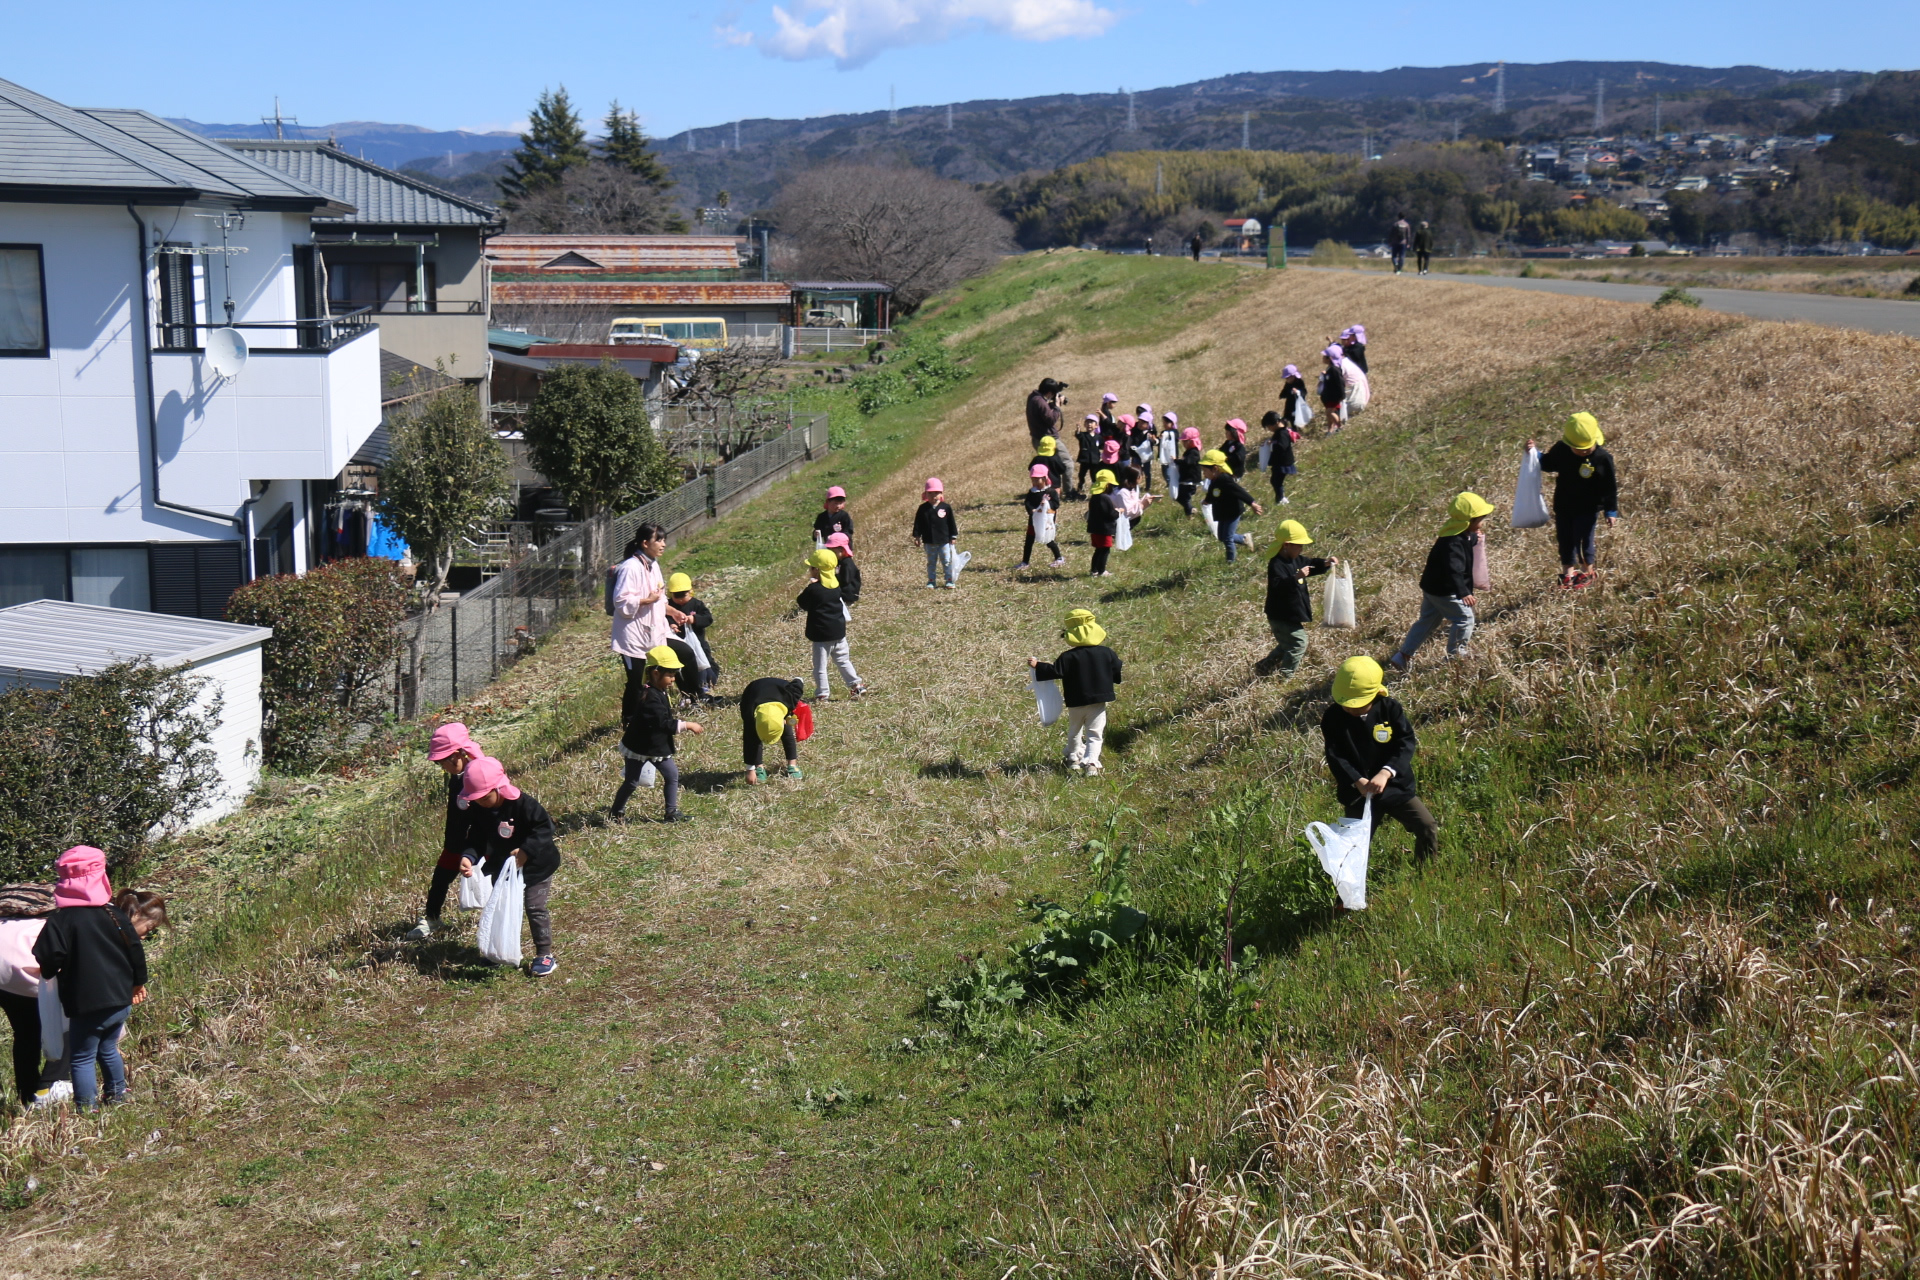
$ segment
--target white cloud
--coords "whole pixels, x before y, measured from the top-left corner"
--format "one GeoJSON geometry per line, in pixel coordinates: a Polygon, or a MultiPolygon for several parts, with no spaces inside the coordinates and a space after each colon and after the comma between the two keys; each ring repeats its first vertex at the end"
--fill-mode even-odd
{"type": "Polygon", "coordinates": [[[1118,14],[1089,0],[801,0],[798,13],[777,4],[772,9],[776,30],[754,36],[754,43],[766,54],[793,61],[831,57],[842,70],[860,67],[887,49],[938,42],[966,32],[985,29],[1036,42],[1101,35],[1117,20],[1118,14]]]}

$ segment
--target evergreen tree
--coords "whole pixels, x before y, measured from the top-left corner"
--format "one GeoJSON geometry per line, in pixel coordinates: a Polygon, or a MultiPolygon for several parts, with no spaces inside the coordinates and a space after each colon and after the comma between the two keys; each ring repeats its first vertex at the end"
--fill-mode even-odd
{"type": "Polygon", "coordinates": [[[597,159],[628,171],[662,191],[675,184],[666,168],[654,153],[640,124],[636,112],[622,109],[616,99],[612,104],[604,123],[605,137],[596,145],[597,159]]]}
{"type": "Polygon", "coordinates": [[[499,181],[503,194],[510,199],[529,196],[560,183],[569,169],[586,165],[592,157],[587,145],[585,129],[563,86],[555,91],[542,91],[530,121],[529,131],[521,136],[521,146],[513,155],[508,173],[499,181]]]}

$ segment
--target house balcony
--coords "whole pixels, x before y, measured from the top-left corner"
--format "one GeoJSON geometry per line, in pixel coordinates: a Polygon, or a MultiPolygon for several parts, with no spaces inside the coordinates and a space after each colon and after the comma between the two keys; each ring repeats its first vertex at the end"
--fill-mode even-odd
{"type": "MultiPolygon", "coordinates": [[[[213,370],[203,349],[162,346],[153,352],[155,415],[163,489],[170,500],[220,511],[234,509],[250,496],[250,480],[331,479],[339,474],[379,424],[381,416],[380,346],[377,327],[362,316],[331,320],[235,324],[249,343],[249,356],[238,377],[222,378],[213,370]]],[[[177,326],[165,336],[178,340],[182,336],[177,326]]],[[[195,332],[221,326],[195,325],[195,332]]]]}

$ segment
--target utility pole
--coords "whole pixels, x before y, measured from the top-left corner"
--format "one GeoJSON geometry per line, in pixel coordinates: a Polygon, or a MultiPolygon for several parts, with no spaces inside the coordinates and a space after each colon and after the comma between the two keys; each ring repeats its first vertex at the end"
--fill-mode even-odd
{"type": "Polygon", "coordinates": [[[1605,89],[1606,83],[1604,78],[1597,78],[1594,101],[1594,110],[1593,131],[1596,136],[1600,135],[1603,129],[1604,119],[1605,89]]]}
{"type": "Polygon", "coordinates": [[[1163,161],[1156,161],[1155,195],[1159,196],[1164,194],[1164,180],[1163,161]]]}
{"type": "Polygon", "coordinates": [[[953,108],[952,104],[947,104],[946,109],[946,130],[950,132],[953,128],[953,108]]]}
{"type": "Polygon", "coordinates": [[[1661,121],[1662,117],[1662,96],[1657,92],[1655,98],[1653,124],[1653,133],[1656,139],[1661,135],[1662,131],[1661,121]]]}
{"type": "Polygon", "coordinates": [[[1242,150],[1250,150],[1250,111],[1243,111],[1242,150]]]}
{"type": "Polygon", "coordinates": [[[1496,79],[1493,109],[1494,115],[1503,114],[1506,109],[1505,76],[1505,65],[1503,61],[1496,65],[1496,79]]]}
{"type": "Polygon", "coordinates": [[[260,121],[264,124],[271,123],[274,127],[276,140],[285,140],[284,125],[298,123],[297,118],[283,116],[280,105],[280,100],[276,94],[274,101],[274,111],[272,117],[262,117],[260,121]]]}
{"type": "Polygon", "coordinates": [[[895,86],[889,85],[889,120],[890,126],[897,124],[897,114],[895,106],[895,86]]]}
{"type": "Polygon", "coordinates": [[[1136,131],[1135,95],[1131,92],[1127,92],[1128,110],[1126,130],[1131,133],[1136,131]]]}
{"type": "Polygon", "coordinates": [[[734,137],[734,148],[737,153],[741,149],[740,130],[740,121],[736,120],[733,127],[734,137]]]}

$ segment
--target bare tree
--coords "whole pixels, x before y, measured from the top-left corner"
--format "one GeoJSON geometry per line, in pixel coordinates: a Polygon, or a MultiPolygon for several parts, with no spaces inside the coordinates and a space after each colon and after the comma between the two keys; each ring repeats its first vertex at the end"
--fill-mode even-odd
{"type": "Polygon", "coordinates": [[[893,287],[896,310],[910,312],[933,293],[986,270],[1013,247],[1012,228],[971,186],[918,169],[832,164],[800,174],[779,193],[774,209],[782,235],[796,243],[801,275],[827,279],[880,281],[893,287]]]}
{"type": "Polygon", "coordinates": [[[692,364],[667,374],[665,428],[670,443],[684,456],[690,443],[717,454],[719,460],[728,460],[788,426],[787,405],[773,401],[782,360],[778,344],[737,342],[721,350],[701,352],[692,364]]]}
{"type": "Polygon", "coordinates": [[[565,169],[560,178],[515,200],[510,210],[510,230],[524,234],[656,234],[682,229],[684,224],[659,185],[620,165],[597,160],[565,169]]]}

